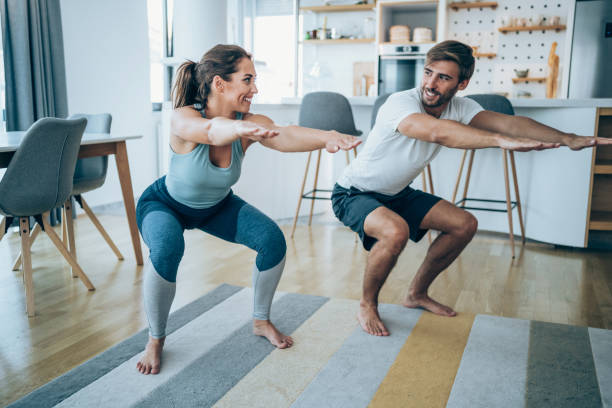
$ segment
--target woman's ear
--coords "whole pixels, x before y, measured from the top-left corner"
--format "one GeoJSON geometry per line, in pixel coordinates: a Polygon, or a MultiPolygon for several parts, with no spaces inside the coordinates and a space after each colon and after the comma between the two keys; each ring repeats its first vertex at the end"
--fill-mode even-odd
{"type": "Polygon", "coordinates": [[[222,78],[220,76],[216,75],[213,79],[212,82],[213,86],[218,93],[222,93],[224,89],[224,82],[222,78]]]}

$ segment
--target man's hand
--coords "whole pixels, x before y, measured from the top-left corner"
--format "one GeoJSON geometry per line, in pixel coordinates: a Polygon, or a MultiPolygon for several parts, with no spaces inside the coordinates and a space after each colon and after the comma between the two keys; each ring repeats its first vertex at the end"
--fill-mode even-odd
{"type": "Polygon", "coordinates": [[[276,130],[272,130],[260,125],[253,122],[247,121],[245,120],[235,121],[234,128],[234,132],[240,137],[246,138],[255,141],[260,141],[274,137],[280,133],[276,130]]]}
{"type": "Polygon", "coordinates": [[[340,133],[335,131],[330,131],[330,137],[327,141],[325,147],[328,152],[334,153],[341,149],[344,150],[348,150],[352,149],[361,143],[360,139],[354,136],[349,135],[340,133]]]}
{"type": "Polygon", "coordinates": [[[524,152],[534,150],[542,150],[554,148],[558,148],[560,145],[560,143],[548,143],[534,140],[526,138],[506,137],[500,137],[499,142],[499,147],[507,150],[524,152]]]}
{"type": "Polygon", "coordinates": [[[579,136],[575,134],[570,134],[563,143],[571,149],[576,151],[585,148],[589,147],[593,147],[597,145],[612,145],[612,139],[608,138],[601,138],[593,137],[579,136]]]}

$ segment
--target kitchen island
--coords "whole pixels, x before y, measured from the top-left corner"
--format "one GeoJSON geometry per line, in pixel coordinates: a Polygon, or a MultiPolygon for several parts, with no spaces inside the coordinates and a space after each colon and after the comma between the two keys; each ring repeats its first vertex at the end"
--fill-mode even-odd
{"type": "MultiPolygon", "coordinates": [[[[592,148],[576,152],[564,147],[552,150],[515,154],[521,200],[527,238],[548,243],[577,247],[586,247],[592,226],[591,211],[607,219],[607,211],[612,212],[612,174],[594,174],[595,158],[592,148]]],[[[283,154],[256,145],[245,159],[242,178],[234,190],[275,219],[286,219],[294,216],[306,161],[307,153],[283,154]]],[[[594,135],[599,128],[599,136],[612,137],[612,99],[511,99],[516,114],[533,118],[547,125],[582,135],[594,135]]],[[[468,197],[498,199],[505,199],[505,186],[501,152],[496,149],[485,149],[476,153],[470,181],[468,197]]],[[[436,195],[451,200],[463,151],[452,149],[443,149],[431,164],[436,195]]],[[[266,114],[280,124],[298,124],[300,98],[289,98],[274,104],[253,104],[253,112],[266,114]]],[[[345,165],[345,155],[341,153],[334,155],[325,154],[319,176],[319,188],[331,187],[345,165]]],[[[362,130],[367,137],[374,98],[355,97],[350,99],[357,128],[362,130]]],[[[508,222],[505,213],[476,211],[480,230],[508,233],[508,222]]],[[[321,212],[330,209],[329,201],[317,201],[314,211],[321,212]]],[[[520,234],[518,216],[514,210],[514,234],[520,234]]],[[[301,214],[307,214],[310,205],[303,206],[301,214]]],[[[420,178],[414,181],[415,187],[420,188],[420,178]]],[[[612,155],[603,151],[603,160],[612,155]]],[[[592,224],[597,228],[607,226],[603,224],[592,224]]],[[[306,189],[312,181],[311,174],[306,189]]]]}

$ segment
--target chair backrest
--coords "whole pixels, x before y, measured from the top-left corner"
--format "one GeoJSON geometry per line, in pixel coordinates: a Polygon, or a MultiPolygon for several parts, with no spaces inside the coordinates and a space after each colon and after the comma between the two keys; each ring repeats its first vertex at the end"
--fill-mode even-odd
{"type": "Polygon", "coordinates": [[[335,130],[342,133],[358,136],[363,133],[355,128],[354,120],[352,110],[348,99],[339,93],[331,92],[313,92],[305,95],[302,100],[299,113],[299,125],[322,130],[335,130]]]}
{"type": "Polygon", "coordinates": [[[4,175],[0,182],[0,211],[13,216],[28,216],[40,214],[51,209],[62,205],[68,198],[72,189],[73,177],[82,136],[88,120],[84,118],[71,120],[55,118],[42,118],[36,122],[27,130],[4,175]]]}
{"type": "Polygon", "coordinates": [[[474,94],[465,96],[474,100],[481,105],[483,109],[496,112],[510,115],[514,115],[514,110],[510,101],[505,97],[500,95],[494,94],[474,94]]]}
{"type": "Polygon", "coordinates": [[[386,93],[388,94],[384,94],[377,97],[374,103],[372,112],[371,117],[371,125],[370,123],[371,128],[373,128],[375,123],[378,112],[380,108],[386,101],[391,94],[392,93],[386,93]]]}
{"type": "MultiPolygon", "coordinates": [[[[73,194],[79,194],[97,188],[104,184],[108,166],[108,156],[99,156],[90,158],[78,159],[75,171],[74,180],[74,190],[73,194]]],[[[109,113],[93,114],[84,114],[78,113],[70,116],[69,119],[83,118],[87,118],[87,126],[85,131],[89,133],[110,133],[112,117],[109,113]]]]}

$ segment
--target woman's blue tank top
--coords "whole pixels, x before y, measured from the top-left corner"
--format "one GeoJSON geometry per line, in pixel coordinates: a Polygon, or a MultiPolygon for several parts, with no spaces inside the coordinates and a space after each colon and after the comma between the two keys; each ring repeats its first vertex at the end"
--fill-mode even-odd
{"type": "MultiPolygon", "coordinates": [[[[199,144],[191,152],[184,154],[177,154],[170,147],[170,158],[169,169],[165,181],[169,195],[180,203],[196,209],[208,208],[218,203],[229,194],[231,187],[238,181],[241,171],[241,165],[244,154],[240,138],[232,142],[232,152],[231,163],[228,168],[217,167],[210,161],[208,144],[199,144]]],[[[194,108],[199,109],[201,116],[205,117],[204,109],[197,103],[194,108]]],[[[236,119],[242,119],[242,113],[236,112],[236,119]]]]}

